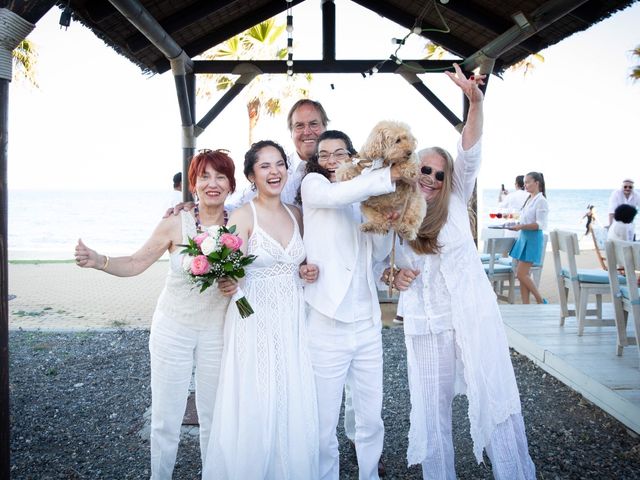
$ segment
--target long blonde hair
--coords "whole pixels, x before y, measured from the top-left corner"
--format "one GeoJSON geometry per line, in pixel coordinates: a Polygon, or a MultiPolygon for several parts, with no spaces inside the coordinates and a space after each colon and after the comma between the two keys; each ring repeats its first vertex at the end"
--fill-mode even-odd
{"type": "Polygon", "coordinates": [[[430,147],[419,152],[419,158],[421,159],[425,156],[433,154],[437,154],[445,160],[445,176],[442,187],[438,195],[428,202],[427,214],[423,220],[418,232],[417,238],[409,243],[412,249],[419,254],[434,254],[439,253],[442,246],[437,243],[438,236],[443,226],[447,220],[449,212],[449,202],[453,184],[453,178],[454,162],[452,157],[449,152],[439,147],[430,147]]]}

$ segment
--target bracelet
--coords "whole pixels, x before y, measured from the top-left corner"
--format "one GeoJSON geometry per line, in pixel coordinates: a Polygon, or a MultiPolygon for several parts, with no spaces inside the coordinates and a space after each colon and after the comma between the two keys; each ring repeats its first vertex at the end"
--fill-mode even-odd
{"type": "Polygon", "coordinates": [[[110,258],[108,255],[105,255],[105,261],[102,267],[100,269],[104,271],[107,268],[109,264],[110,258]]]}

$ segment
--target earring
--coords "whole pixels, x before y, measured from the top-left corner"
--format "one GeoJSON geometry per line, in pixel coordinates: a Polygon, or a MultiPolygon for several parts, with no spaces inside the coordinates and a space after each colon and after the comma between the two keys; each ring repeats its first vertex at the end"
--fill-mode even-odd
{"type": "Polygon", "coordinates": [[[254,182],[251,182],[251,190],[255,192],[257,189],[257,188],[254,182]]]}

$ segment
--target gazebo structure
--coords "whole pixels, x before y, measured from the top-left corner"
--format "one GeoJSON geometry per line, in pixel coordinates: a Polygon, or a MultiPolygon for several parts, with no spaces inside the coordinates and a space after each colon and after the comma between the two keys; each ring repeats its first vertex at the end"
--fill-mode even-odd
{"type": "MultiPolygon", "coordinates": [[[[19,1],[0,1],[0,347],[0,478],[10,478],[9,450],[8,305],[7,186],[8,102],[11,77],[11,52],[31,31],[45,14],[56,4],[63,9],[61,22],[67,22],[72,18],[82,23],[117,52],[140,67],[142,72],[161,74],[170,70],[174,77],[183,133],[182,153],[183,179],[196,146],[196,139],[255,77],[262,74],[327,73],[348,73],[355,74],[380,73],[400,75],[443,115],[454,128],[462,130],[468,106],[465,102],[460,116],[450,110],[429,88],[418,74],[446,70],[455,60],[466,72],[476,71],[487,74],[497,74],[533,54],[595,24],[632,4],[634,0],[355,0],[352,1],[428,39],[459,58],[454,60],[401,60],[393,56],[372,60],[352,59],[336,60],[336,6],[334,0],[71,0],[64,1],[46,0],[19,1]],[[304,1],[317,2],[322,15],[317,18],[322,25],[322,58],[317,60],[297,59],[291,50],[285,60],[206,61],[193,59],[223,41],[275,15],[290,10],[304,1]],[[195,118],[195,93],[196,75],[205,73],[240,75],[235,83],[201,119],[195,118]],[[444,21],[449,26],[447,34],[437,27],[444,21]]],[[[296,32],[296,37],[304,36],[304,32],[296,32]]]]}

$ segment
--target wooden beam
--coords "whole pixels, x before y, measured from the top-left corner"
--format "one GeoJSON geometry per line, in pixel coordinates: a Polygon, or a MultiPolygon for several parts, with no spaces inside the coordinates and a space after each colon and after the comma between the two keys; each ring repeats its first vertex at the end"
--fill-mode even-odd
{"type": "Polygon", "coordinates": [[[396,71],[409,83],[428,101],[432,104],[457,131],[461,132],[464,125],[463,121],[454,114],[422,81],[413,71],[403,66],[396,71]]]}
{"type": "MultiPolygon", "coordinates": [[[[484,7],[468,0],[464,2],[456,1],[451,1],[445,4],[439,6],[448,10],[490,31],[495,34],[501,34],[513,26],[514,20],[508,20],[489,11],[484,7]]],[[[520,45],[531,53],[536,53],[543,48],[541,39],[536,34],[520,44],[520,45]]]]}
{"type": "MultiPolygon", "coordinates": [[[[162,19],[157,19],[160,24],[167,33],[171,36],[178,31],[205,17],[212,15],[228,6],[236,0],[219,0],[215,3],[210,0],[200,0],[193,4],[174,13],[174,14],[162,19]]],[[[141,33],[137,32],[125,39],[125,41],[130,51],[136,53],[149,46],[151,42],[141,33]]]]}
{"type": "Polygon", "coordinates": [[[327,0],[322,3],[322,49],[323,53],[322,58],[326,61],[334,61],[336,58],[336,18],[335,5],[333,0],[327,0]]]}
{"type": "MultiPolygon", "coordinates": [[[[353,73],[357,74],[366,72],[379,63],[386,62],[379,66],[379,73],[395,73],[398,68],[397,64],[390,60],[373,60],[336,60],[332,61],[316,60],[295,60],[293,67],[294,73],[309,73],[313,74],[328,73],[353,73]]],[[[221,74],[231,74],[237,66],[243,64],[255,65],[262,73],[271,74],[286,74],[287,70],[286,60],[260,60],[244,61],[222,60],[194,60],[194,73],[221,74]]],[[[441,71],[452,68],[452,64],[461,60],[406,60],[416,67],[422,68],[426,71],[431,70],[437,70],[441,71]]]]}

